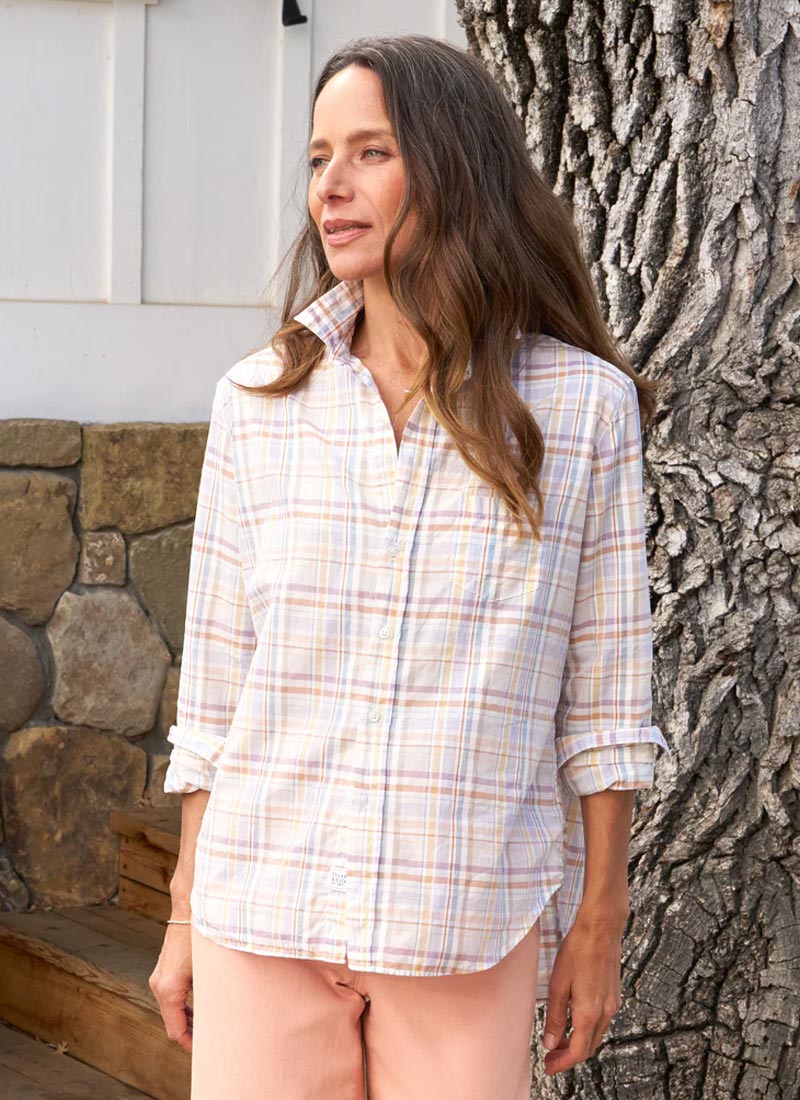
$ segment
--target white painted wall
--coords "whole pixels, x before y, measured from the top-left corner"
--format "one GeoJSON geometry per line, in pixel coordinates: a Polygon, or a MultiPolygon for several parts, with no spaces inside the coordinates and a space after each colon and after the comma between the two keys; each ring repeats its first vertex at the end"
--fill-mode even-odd
{"type": "Polygon", "coordinates": [[[350,38],[373,33],[426,33],[466,46],[451,0],[298,0],[308,23],[284,29],[278,0],[4,0],[0,8],[0,306],[0,417],[55,417],[91,422],[207,420],[215,382],[235,361],[269,339],[277,323],[276,303],[268,301],[268,282],[278,258],[295,234],[305,201],[304,162],[310,96],[317,73],[331,52],[350,38]]]}

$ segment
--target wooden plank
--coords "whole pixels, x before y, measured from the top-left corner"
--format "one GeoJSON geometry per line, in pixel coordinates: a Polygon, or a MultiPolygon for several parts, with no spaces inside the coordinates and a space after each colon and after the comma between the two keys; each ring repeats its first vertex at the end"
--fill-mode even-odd
{"type": "Polygon", "coordinates": [[[149,886],[166,894],[170,893],[170,882],[174,874],[177,861],[177,856],[138,837],[131,837],[123,835],[121,839],[119,857],[119,869],[121,875],[149,886]]]}
{"type": "Polygon", "coordinates": [[[155,952],[156,958],[163,942],[166,926],[162,921],[153,919],[136,912],[113,905],[94,905],[91,906],[62,908],[58,910],[62,917],[72,920],[94,930],[117,938],[122,942],[146,951],[155,952]]]}
{"type": "Polygon", "coordinates": [[[146,917],[165,922],[169,917],[172,909],[171,896],[166,894],[121,875],[119,879],[117,901],[119,907],[134,911],[146,917]]]}
{"type": "Polygon", "coordinates": [[[135,947],[62,916],[58,911],[29,911],[18,913],[0,913],[0,941],[22,953],[37,957],[62,969],[84,982],[96,985],[112,995],[124,997],[146,1010],[157,1011],[157,1004],[148,984],[148,979],[157,962],[158,952],[154,947],[135,947]]]}
{"type": "Polygon", "coordinates": [[[143,839],[155,847],[159,847],[174,855],[178,856],[180,845],[181,811],[179,806],[176,810],[153,809],[135,810],[112,810],[109,814],[109,822],[112,829],[121,835],[143,839]]]}
{"type": "Polygon", "coordinates": [[[18,1030],[7,1023],[0,1026],[0,1096],[5,1100],[86,1100],[90,1096],[100,1100],[149,1100],[146,1094],[76,1059],[45,1042],[18,1030]]]}
{"type": "Polygon", "coordinates": [[[15,941],[5,928],[0,939],[0,1016],[18,1027],[49,1042],[59,1043],[66,1052],[159,1100],[186,1100],[190,1095],[191,1054],[167,1038],[161,1018],[141,996],[132,996],[128,978],[94,973],[80,961],[73,967],[51,947],[51,957],[41,947],[42,941],[15,941]]]}

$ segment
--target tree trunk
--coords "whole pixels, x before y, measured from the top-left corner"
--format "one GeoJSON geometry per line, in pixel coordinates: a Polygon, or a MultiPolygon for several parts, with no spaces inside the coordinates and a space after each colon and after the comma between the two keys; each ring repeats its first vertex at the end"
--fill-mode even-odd
{"type": "Polygon", "coordinates": [[[572,207],[609,325],[638,371],[664,380],[655,419],[645,437],[645,475],[655,651],[654,717],[673,749],[673,759],[659,757],[655,786],[637,794],[631,849],[631,919],[623,945],[623,1001],[596,1056],[564,1074],[544,1078],[537,1034],[533,1095],[682,1100],[797,1098],[800,1093],[800,923],[797,910],[800,873],[800,616],[800,418],[798,190],[800,186],[800,4],[794,0],[471,0],[455,0],[470,48],[485,62],[524,121],[533,162],[572,207]]]}

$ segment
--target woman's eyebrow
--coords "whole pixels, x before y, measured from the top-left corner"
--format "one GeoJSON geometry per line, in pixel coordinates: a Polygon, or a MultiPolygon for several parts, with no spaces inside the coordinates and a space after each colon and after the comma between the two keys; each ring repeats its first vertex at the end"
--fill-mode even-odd
{"type": "MultiPolygon", "coordinates": [[[[351,144],[359,140],[367,140],[382,137],[394,137],[392,131],[385,129],[361,129],[350,132],[346,135],[345,142],[351,144]]],[[[310,142],[308,149],[312,151],[327,144],[326,140],[322,138],[318,138],[310,142]]]]}

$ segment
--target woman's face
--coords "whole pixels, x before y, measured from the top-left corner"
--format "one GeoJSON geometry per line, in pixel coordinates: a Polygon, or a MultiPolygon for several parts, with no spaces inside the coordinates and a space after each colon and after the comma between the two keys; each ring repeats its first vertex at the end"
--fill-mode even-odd
{"type": "MultiPolygon", "coordinates": [[[[338,73],[323,88],[314,105],[312,134],[308,152],[311,169],[308,196],[309,211],[318,229],[330,268],[338,279],[383,278],[383,252],[385,239],[400,207],[405,190],[406,175],[392,127],[384,109],[380,79],[373,71],[352,64],[338,73]],[[325,223],[336,220],[359,223],[364,229],[332,233],[325,223]],[[359,135],[357,131],[371,132],[359,135]]],[[[394,244],[393,257],[401,256],[413,236],[413,209],[409,214],[394,244]]]]}

